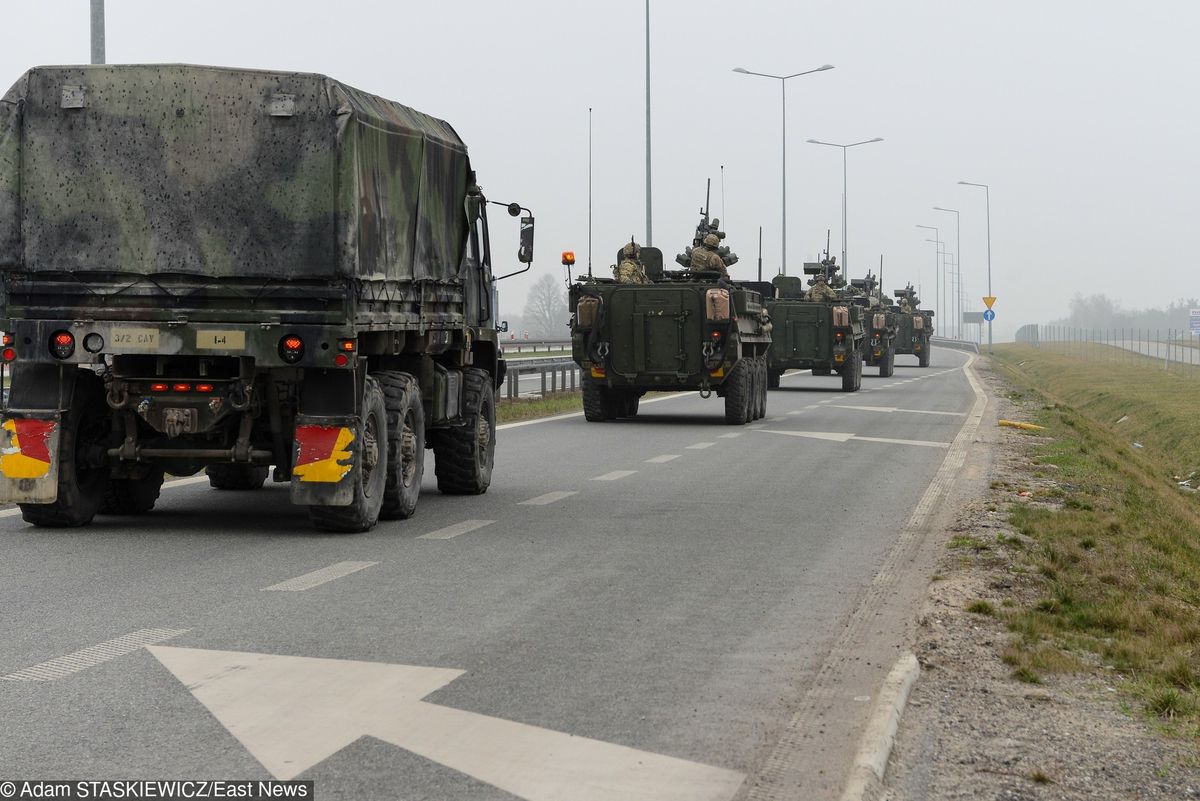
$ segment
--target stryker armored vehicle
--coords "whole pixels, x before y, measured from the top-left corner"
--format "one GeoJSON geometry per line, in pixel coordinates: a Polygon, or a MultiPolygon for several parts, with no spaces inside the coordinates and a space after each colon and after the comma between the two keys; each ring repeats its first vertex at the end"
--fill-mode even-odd
{"type": "Polygon", "coordinates": [[[771,326],[763,306],[762,291],[770,285],[725,281],[714,271],[663,271],[661,250],[643,246],[640,257],[651,284],[620,284],[609,278],[583,277],[569,289],[573,359],[581,366],[584,414],[587,421],[596,422],[637,415],[640,398],[648,391],[698,390],[704,398],[714,394],[724,399],[725,422],[738,425],[763,417],[766,409],[767,350],[771,342],[771,326]]]}
{"type": "Polygon", "coordinates": [[[852,279],[850,283],[857,293],[852,299],[853,304],[863,307],[865,332],[863,357],[865,365],[878,367],[880,377],[891,377],[894,373],[897,322],[895,313],[889,304],[891,299],[881,296],[878,279],[869,272],[865,279],[852,279]]]}
{"type": "MultiPolygon", "coordinates": [[[[487,204],[460,138],[448,123],[320,75],[177,65],[41,67],[27,72],[0,102],[0,266],[4,365],[12,371],[12,390],[0,424],[0,501],[17,501],[27,522],[48,526],[84,525],[98,513],[134,514],[152,509],[165,474],[184,476],[206,470],[213,488],[248,490],[262,486],[272,465],[276,482],[290,482],[291,502],[307,506],[316,528],[333,531],[366,531],[379,520],[413,515],[422,482],[425,448],[432,448],[438,487],[447,494],[485,493],[493,471],[496,389],[506,370],[497,342],[487,204]]],[[[532,262],[533,217],[515,203],[507,211],[521,218],[520,262],[532,262]]]]}
{"type": "Polygon", "coordinates": [[[897,321],[896,354],[915,354],[918,359],[918,366],[922,368],[928,367],[930,362],[930,341],[934,331],[933,318],[935,313],[930,310],[919,310],[920,300],[912,286],[908,284],[904,289],[894,291],[894,296],[900,300],[901,306],[897,308],[897,321]],[[909,308],[908,312],[903,311],[904,306],[909,308]]]}
{"type": "MultiPolygon", "coordinates": [[[[773,280],[774,297],[767,301],[767,310],[773,325],[771,347],[768,355],[769,388],[777,389],[782,375],[787,369],[811,369],[814,376],[828,376],[835,372],[842,376],[842,391],[855,392],[861,387],[864,339],[864,308],[842,293],[834,300],[808,300],[803,279],[798,276],[777,275],[773,280]]],[[[829,285],[840,284],[836,275],[838,268],[829,258],[821,262],[804,264],[804,273],[811,276],[824,275],[829,285]]]]}

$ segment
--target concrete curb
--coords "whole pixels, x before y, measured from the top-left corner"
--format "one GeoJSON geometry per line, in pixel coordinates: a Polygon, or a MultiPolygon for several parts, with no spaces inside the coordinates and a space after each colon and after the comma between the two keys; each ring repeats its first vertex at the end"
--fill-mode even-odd
{"type": "Polygon", "coordinates": [[[854,765],[841,796],[841,801],[862,801],[872,783],[882,781],[894,742],[900,720],[911,689],[920,673],[919,663],[915,655],[908,653],[900,658],[884,681],[859,746],[854,765]]]}

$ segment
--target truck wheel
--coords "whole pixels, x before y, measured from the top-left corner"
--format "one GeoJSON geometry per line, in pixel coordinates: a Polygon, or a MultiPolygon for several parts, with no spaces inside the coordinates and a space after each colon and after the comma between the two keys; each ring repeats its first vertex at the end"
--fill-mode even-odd
{"type": "Polygon", "coordinates": [[[880,361],[880,377],[888,378],[894,376],[895,351],[893,346],[886,351],[880,361]]]}
{"type": "Polygon", "coordinates": [[[477,368],[466,368],[464,372],[464,402],[470,421],[468,425],[440,431],[434,448],[436,473],[439,490],[444,493],[465,495],[485,493],[489,487],[494,463],[495,433],[496,424],[493,391],[490,374],[477,368]]]}
{"type": "Polygon", "coordinates": [[[623,416],[634,418],[638,413],[640,398],[640,394],[636,392],[629,392],[625,397],[623,405],[623,416]]]}
{"type": "Polygon", "coordinates": [[[768,372],[768,389],[779,389],[783,372],[782,370],[773,369],[768,372]]]}
{"type": "Polygon", "coordinates": [[[423,478],[425,443],[424,409],[418,380],[410,374],[397,371],[379,371],[375,376],[383,391],[388,423],[387,447],[388,459],[384,496],[380,517],[384,519],[408,519],[415,513],[423,478]]]}
{"type": "Polygon", "coordinates": [[[766,416],[769,379],[766,357],[759,357],[759,372],[760,380],[758,385],[759,389],[759,412],[758,416],[760,419],[766,416]]]}
{"type": "Polygon", "coordinates": [[[601,422],[616,418],[616,406],[610,390],[589,379],[585,379],[582,386],[583,404],[585,419],[589,422],[601,422]]]}
{"type": "Polygon", "coordinates": [[[844,366],[841,373],[842,381],[842,388],[843,392],[854,392],[858,390],[861,385],[862,357],[860,352],[855,351],[851,354],[850,359],[844,366]]]}
{"type": "Polygon", "coordinates": [[[260,489],[267,479],[270,469],[266,466],[243,464],[211,464],[205,469],[209,479],[210,487],[218,490],[241,491],[247,491],[260,489]]]}
{"type": "Polygon", "coordinates": [[[101,507],[109,480],[109,470],[106,458],[101,458],[110,429],[103,382],[97,375],[89,370],[79,369],[75,379],[71,401],[60,422],[58,465],[58,493],[56,502],[48,504],[19,504],[23,519],[30,524],[45,527],[74,527],[89,524],[101,507]]]}
{"type": "Polygon", "coordinates": [[[357,477],[352,502],[346,506],[309,506],[309,512],[313,525],[320,531],[349,533],[366,531],[372,528],[378,520],[381,510],[388,467],[387,430],[387,412],[382,391],[374,376],[366,376],[362,420],[359,432],[359,465],[355,473],[357,477]]]}
{"type": "Polygon", "coordinates": [[[751,403],[751,387],[749,361],[743,358],[734,365],[725,383],[725,422],[734,425],[744,425],[750,419],[751,403]]]}
{"type": "Polygon", "coordinates": [[[928,341],[923,343],[922,350],[918,357],[918,366],[922,368],[927,368],[930,363],[930,345],[928,341]]]}
{"type": "Polygon", "coordinates": [[[138,478],[130,478],[110,479],[103,501],[99,510],[100,514],[121,515],[137,515],[144,514],[152,510],[159,496],[164,477],[164,470],[160,467],[151,469],[145,476],[138,478]]]}

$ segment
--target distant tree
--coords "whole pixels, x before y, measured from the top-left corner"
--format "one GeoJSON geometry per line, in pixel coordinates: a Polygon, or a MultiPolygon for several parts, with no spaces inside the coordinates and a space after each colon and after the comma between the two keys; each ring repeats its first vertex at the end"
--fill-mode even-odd
{"type": "Polygon", "coordinates": [[[543,274],[534,284],[529,292],[522,317],[524,325],[531,336],[550,338],[566,338],[569,334],[567,327],[569,319],[568,299],[565,287],[553,275],[543,274]]]}
{"type": "Polygon", "coordinates": [[[1122,308],[1117,301],[1103,294],[1088,295],[1076,294],[1069,302],[1069,315],[1051,323],[1085,329],[1104,329],[1137,328],[1163,330],[1189,328],[1189,309],[1200,308],[1200,301],[1194,298],[1180,299],[1172,302],[1165,308],[1155,308],[1132,310],[1122,308]]]}

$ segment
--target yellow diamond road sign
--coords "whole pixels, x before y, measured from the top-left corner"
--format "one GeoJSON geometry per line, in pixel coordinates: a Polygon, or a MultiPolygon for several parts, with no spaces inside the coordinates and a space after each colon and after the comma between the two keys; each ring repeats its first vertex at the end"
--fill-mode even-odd
{"type": "Polygon", "coordinates": [[[994,296],[983,296],[983,301],[988,309],[991,309],[997,298],[994,296]]]}

